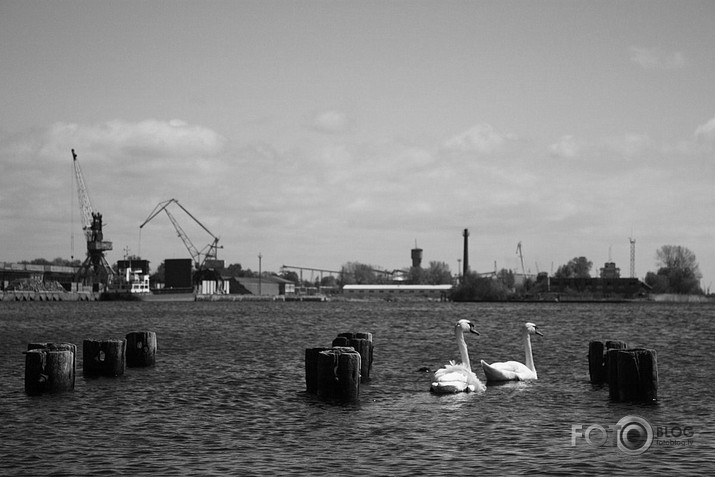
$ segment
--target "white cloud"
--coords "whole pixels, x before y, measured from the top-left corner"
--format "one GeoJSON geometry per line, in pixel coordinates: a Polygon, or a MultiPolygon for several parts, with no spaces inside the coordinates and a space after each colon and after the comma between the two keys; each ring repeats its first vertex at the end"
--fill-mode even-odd
{"type": "Polygon", "coordinates": [[[70,149],[75,149],[84,156],[95,154],[101,158],[124,156],[128,155],[139,158],[178,158],[212,156],[216,155],[222,151],[226,142],[225,138],[211,129],[196,125],[190,125],[180,120],[163,121],[149,119],[137,122],[116,120],[90,125],[59,122],[52,125],[46,132],[43,147],[38,153],[45,157],[58,159],[64,161],[70,149]]]}
{"type": "Polygon", "coordinates": [[[581,146],[573,135],[566,135],[561,137],[559,141],[549,146],[549,151],[553,156],[565,158],[573,158],[579,155],[581,150],[581,146]]]}
{"type": "Polygon", "coordinates": [[[316,115],[313,121],[313,128],[318,131],[330,134],[337,134],[346,132],[350,126],[350,122],[346,114],[338,111],[331,110],[329,111],[324,111],[316,115]]]}
{"type": "Polygon", "coordinates": [[[708,141],[715,141],[715,117],[704,124],[700,125],[696,128],[695,135],[697,139],[708,141]]]}
{"type": "Polygon", "coordinates": [[[652,147],[652,141],[649,136],[644,134],[628,133],[621,136],[607,140],[607,144],[611,150],[616,153],[616,158],[630,159],[635,157],[648,150],[652,147]]]}
{"type": "Polygon", "coordinates": [[[516,140],[516,135],[509,133],[501,133],[489,124],[483,123],[476,125],[464,132],[450,138],[444,143],[444,147],[449,150],[464,152],[475,152],[483,154],[488,154],[496,152],[504,148],[508,141],[516,140]]]}
{"type": "Polygon", "coordinates": [[[646,69],[679,69],[685,67],[687,63],[685,57],[682,53],[677,51],[671,53],[663,51],[657,48],[647,48],[635,46],[629,48],[631,62],[632,61],[646,69]]]}

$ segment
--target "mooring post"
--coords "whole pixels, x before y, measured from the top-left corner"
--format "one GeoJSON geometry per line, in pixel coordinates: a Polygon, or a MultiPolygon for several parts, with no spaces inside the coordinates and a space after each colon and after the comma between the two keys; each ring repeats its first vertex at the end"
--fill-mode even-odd
{"type": "Polygon", "coordinates": [[[83,374],[87,376],[120,376],[124,374],[126,365],[126,339],[120,340],[83,340],[83,374]]]}
{"type": "Polygon", "coordinates": [[[357,351],[359,352],[361,359],[361,364],[360,375],[363,380],[369,380],[373,359],[373,340],[372,333],[361,332],[359,333],[355,333],[355,337],[350,341],[350,345],[357,351]]]}
{"type": "Polygon", "coordinates": [[[609,382],[609,359],[608,350],[613,349],[623,349],[627,348],[627,344],[619,340],[609,340],[604,343],[601,341],[589,341],[589,347],[588,358],[590,382],[593,384],[600,384],[604,382],[609,382]]]}
{"type": "Polygon", "coordinates": [[[352,347],[335,347],[318,353],[317,370],[318,383],[317,392],[319,398],[329,400],[354,401],[359,400],[360,368],[360,355],[352,347]]]}
{"type": "Polygon", "coordinates": [[[363,380],[369,380],[373,359],[373,337],[372,333],[366,332],[346,332],[338,334],[332,343],[332,347],[344,347],[349,346],[354,348],[361,355],[361,366],[360,375],[363,380]]]}
{"type": "Polygon", "coordinates": [[[318,347],[320,348],[305,348],[305,369],[306,391],[311,394],[317,394],[318,390],[318,353],[331,348],[318,347]]]}
{"type": "Polygon", "coordinates": [[[658,377],[657,366],[657,359],[655,350],[649,349],[629,349],[616,351],[617,369],[617,384],[618,400],[622,401],[643,402],[651,402],[657,400],[658,377]]]}
{"type": "Polygon", "coordinates": [[[25,391],[29,394],[40,394],[46,392],[54,393],[73,390],[75,385],[75,367],[76,345],[68,343],[30,343],[26,352],[25,391]]]}
{"type": "Polygon", "coordinates": [[[144,331],[142,332],[131,332],[126,335],[126,341],[127,345],[126,352],[126,365],[129,367],[147,367],[155,365],[157,346],[157,342],[156,333],[151,331],[144,331]]]}
{"type": "Polygon", "coordinates": [[[600,341],[589,341],[589,350],[588,357],[590,382],[593,384],[599,384],[603,382],[605,378],[604,359],[604,344],[600,341]]]}

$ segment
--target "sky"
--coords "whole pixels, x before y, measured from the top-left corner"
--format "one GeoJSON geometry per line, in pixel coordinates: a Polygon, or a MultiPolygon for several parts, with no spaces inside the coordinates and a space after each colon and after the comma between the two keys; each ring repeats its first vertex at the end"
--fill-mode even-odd
{"type": "MultiPolygon", "coordinates": [[[[74,1],[0,0],[0,261],[85,257],[71,150],[76,150],[94,209],[103,214],[105,239],[114,242],[107,261],[114,263],[128,254],[140,255],[157,267],[164,259],[190,257],[164,213],[139,228],[158,203],[174,198],[220,240],[219,258],[247,269],[279,272],[283,265],[334,270],[351,261],[389,270],[409,267],[412,247],[423,248],[423,265],[444,261],[456,274],[463,251],[462,230],[469,229],[469,268],[481,273],[504,268],[521,271],[516,245],[520,242],[526,272],[551,272],[577,256],[593,261],[592,277],[608,261],[614,261],[624,276],[630,276],[630,239],[636,240],[635,273],[640,278],[657,269],[656,252],[662,245],[681,245],[696,253],[706,290],[715,279],[715,93],[715,2],[709,1],[239,1],[74,1]]],[[[212,242],[211,236],[174,205],[169,209],[198,250],[212,242]]]]}

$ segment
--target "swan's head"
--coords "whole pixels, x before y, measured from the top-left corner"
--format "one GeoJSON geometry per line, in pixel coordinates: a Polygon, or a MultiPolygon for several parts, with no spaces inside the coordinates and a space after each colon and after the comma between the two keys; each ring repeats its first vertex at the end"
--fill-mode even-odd
{"type": "Polygon", "coordinates": [[[525,322],[524,328],[527,334],[532,335],[536,334],[537,335],[543,336],[543,334],[537,329],[537,325],[536,324],[527,322],[526,324],[525,322]]]}
{"type": "Polygon", "coordinates": [[[456,323],[455,327],[455,331],[460,330],[463,332],[468,332],[473,333],[477,335],[481,334],[475,330],[474,325],[470,320],[465,319],[461,319],[456,323]]]}

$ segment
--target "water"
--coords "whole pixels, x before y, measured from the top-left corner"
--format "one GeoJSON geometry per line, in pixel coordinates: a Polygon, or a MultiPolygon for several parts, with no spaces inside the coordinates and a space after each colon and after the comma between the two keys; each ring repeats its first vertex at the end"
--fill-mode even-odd
{"type": "Polygon", "coordinates": [[[226,303],[208,302],[186,303],[5,303],[0,304],[0,473],[7,475],[265,475],[269,474],[440,475],[457,473],[526,474],[616,473],[714,475],[715,419],[712,403],[715,330],[715,308],[710,304],[463,304],[441,303],[226,303]],[[432,374],[417,371],[425,366],[434,370],[459,356],[451,328],[458,318],[474,319],[482,336],[467,336],[472,362],[523,358],[523,348],[517,337],[523,321],[535,321],[545,336],[532,338],[539,381],[489,387],[485,394],[433,395],[429,391],[432,374]],[[359,404],[326,404],[305,393],[304,348],[329,345],[338,332],[366,331],[374,333],[374,361],[371,381],[362,385],[359,404]],[[623,339],[632,347],[643,346],[658,350],[659,401],[655,406],[609,402],[608,389],[588,383],[587,342],[596,339],[623,339]],[[121,338],[129,331],[155,330],[158,340],[157,366],[150,368],[129,368],[121,378],[84,378],[81,369],[81,340],[121,338]],[[80,345],[75,392],[28,397],[24,392],[24,351],[29,341],[71,342],[80,345]],[[619,450],[612,439],[597,448],[578,436],[572,446],[572,426],[613,425],[628,415],[644,417],[654,429],[693,430],[692,445],[653,445],[642,455],[631,456],[619,450]]]}

